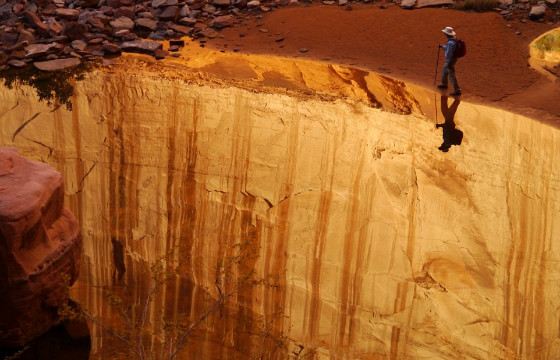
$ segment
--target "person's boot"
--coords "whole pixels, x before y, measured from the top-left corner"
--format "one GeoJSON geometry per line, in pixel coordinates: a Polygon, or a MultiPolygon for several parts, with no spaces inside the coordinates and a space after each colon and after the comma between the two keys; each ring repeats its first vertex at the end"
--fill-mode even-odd
{"type": "Polygon", "coordinates": [[[438,84],[437,87],[438,89],[442,89],[443,90],[448,88],[448,86],[444,84],[438,84]]]}

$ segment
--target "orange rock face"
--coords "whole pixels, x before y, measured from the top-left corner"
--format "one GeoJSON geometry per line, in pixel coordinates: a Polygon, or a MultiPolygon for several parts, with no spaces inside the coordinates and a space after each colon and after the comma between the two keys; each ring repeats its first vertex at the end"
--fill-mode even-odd
{"type": "Polygon", "coordinates": [[[0,309],[0,346],[19,346],[48,330],[52,325],[58,322],[58,307],[67,300],[67,287],[74,282],[78,274],[81,249],[81,237],[78,224],[73,215],[63,208],[64,196],[63,180],[61,174],[46,164],[28,160],[19,155],[15,149],[7,148],[0,148],[0,294],[2,294],[2,305],[0,309]]]}

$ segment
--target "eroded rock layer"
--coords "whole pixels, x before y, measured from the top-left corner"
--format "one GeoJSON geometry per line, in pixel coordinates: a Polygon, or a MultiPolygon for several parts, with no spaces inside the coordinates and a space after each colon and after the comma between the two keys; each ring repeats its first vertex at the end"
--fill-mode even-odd
{"type": "MultiPolygon", "coordinates": [[[[116,272],[124,272],[124,265],[114,265],[115,242],[122,244],[126,264],[125,283],[135,283],[135,262],[152,261],[171,251],[182,275],[214,294],[218,266],[229,262],[233,264],[225,289],[239,288],[230,305],[238,311],[263,315],[272,334],[285,336],[293,345],[280,358],[305,354],[313,358],[362,359],[515,359],[555,359],[560,357],[560,284],[559,201],[560,132],[555,128],[502,110],[437,98],[432,94],[362,72],[358,78],[340,76],[355,70],[285,64],[302,79],[322,79],[325,91],[339,82],[367,99],[366,103],[349,98],[338,100],[260,93],[208,82],[191,83],[133,71],[96,72],[77,85],[72,112],[37,102],[30,89],[0,90],[0,140],[18,147],[24,154],[47,161],[65,173],[68,202],[84,228],[88,275],[106,284],[116,272]],[[440,122],[449,125],[443,132],[435,126],[434,106],[440,122]],[[244,283],[241,277],[250,271],[259,281],[244,283]],[[446,132],[463,131],[459,142],[447,137],[446,132]],[[372,107],[375,98],[383,108],[372,107]],[[401,109],[400,114],[382,109],[401,109]],[[27,120],[25,128],[13,134],[27,120]]],[[[264,353],[258,344],[242,345],[254,325],[219,317],[204,326],[223,341],[224,348],[193,345],[182,358],[244,358],[264,353]]],[[[151,306],[152,312],[165,305],[170,317],[181,308],[197,309],[195,295],[181,296],[179,283],[151,306]]],[[[99,294],[82,289],[84,305],[99,315],[108,311],[99,294]]],[[[284,77],[276,75],[277,82],[294,85],[284,77]]]]}
{"type": "Polygon", "coordinates": [[[81,239],[78,225],[73,215],[67,210],[63,208],[64,198],[63,180],[61,174],[48,165],[25,159],[12,148],[0,148],[0,292],[2,296],[2,305],[0,311],[0,346],[20,346],[47,330],[59,320],[58,308],[68,300],[67,288],[77,279],[81,252],[81,239]]]}

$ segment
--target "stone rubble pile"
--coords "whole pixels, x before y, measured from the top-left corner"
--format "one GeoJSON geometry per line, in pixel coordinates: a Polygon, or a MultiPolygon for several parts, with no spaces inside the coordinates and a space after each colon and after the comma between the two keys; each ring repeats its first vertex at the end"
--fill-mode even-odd
{"type": "MultiPolygon", "coordinates": [[[[74,67],[85,61],[98,58],[118,56],[122,51],[150,54],[159,60],[169,55],[162,47],[161,40],[181,38],[186,35],[202,41],[218,37],[220,30],[238,24],[245,15],[267,12],[279,7],[297,3],[299,0],[0,0],[0,70],[11,68],[25,68],[31,65],[42,71],[56,71],[74,67]]],[[[533,5],[527,0],[500,0],[497,9],[506,19],[521,11],[525,12],[525,18],[543,22],[545,15],[556,11],[556,20],[560,19],[559,0],[545,0],[533,5]]],[[[431,6],[454,6],[454,0],[392,0],[404,8],[409,9],[431,6]]],[[[350,0],[321,0],[326,5],[344,6],[348,10],[353,9],[350,0]]],[[[176,51],[182,45],[176,44],[172,49],[176,51]]],[[[367,3],[373,0],[358,0],[367,3]]],[[[300,0],[308,2],[313,0],[300,0]]]]}
{"type": "Polygon", "coordinates": [[[159,59],[169,55],[162,48],[161,40],[179,38],[186,35],[196,38],[216,38],[219,30],[235,25],[247,12],[257,13],[269,11],[276,7],[296,2],[297,0],[201,0],[51,0],[0,0],[0,71],[9,67],[22,68],[32,65],[40,70],[53,71],[71,68],[91,59],[115,56],[124,51],[150,54],[159,59]]]}
{"type": "MultiPolygon", "coordinates": [[[[523,22],[530,20],[544,22],[546,17],[548,17],[549,22],[556,22],[560,21],[560,0],[541,0],[537,1],[525,0],[498,0],[494,10],[498,12],[509,21],[514,18],[519,19],[523,22]]],[[[401,8],[409,10],[426,7],[460,7],[461,2],[453,0],[393,0],[401,6],[401,8]]]]}
{"type": "Polygon", "coordinates": [[[499,7],[495,10],[499,11],[502,16],[507,19],[511,19],[517,17],[521,14],[525,16],[525,19],[542,22],[545,21],[545,16],[549,16],[549,20],[559,21],[560,17],[560,6],[557,0],[550,0],[534,2],[530,2],[529,0],[499,0],[499,7]]]}

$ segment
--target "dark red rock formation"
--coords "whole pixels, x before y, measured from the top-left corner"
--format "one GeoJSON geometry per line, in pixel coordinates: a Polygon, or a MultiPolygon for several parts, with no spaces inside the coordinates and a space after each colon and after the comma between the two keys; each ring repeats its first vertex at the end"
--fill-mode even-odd
{"type": "Polygon", "coordinates": [[[78,274],[81,250],[81,235],[77,221],[69,211],[63,208],[64,196],[63,180],[61,174],[46,164],[28,160],[18,154],[14,148],[0,148],[0,295],[2,299],[0,309],[0,346],[20,346],[35,337],[42,334],[59,321],[57,311],[59,306],[67,302],[67,289],[76,279],[78,274]]]}

